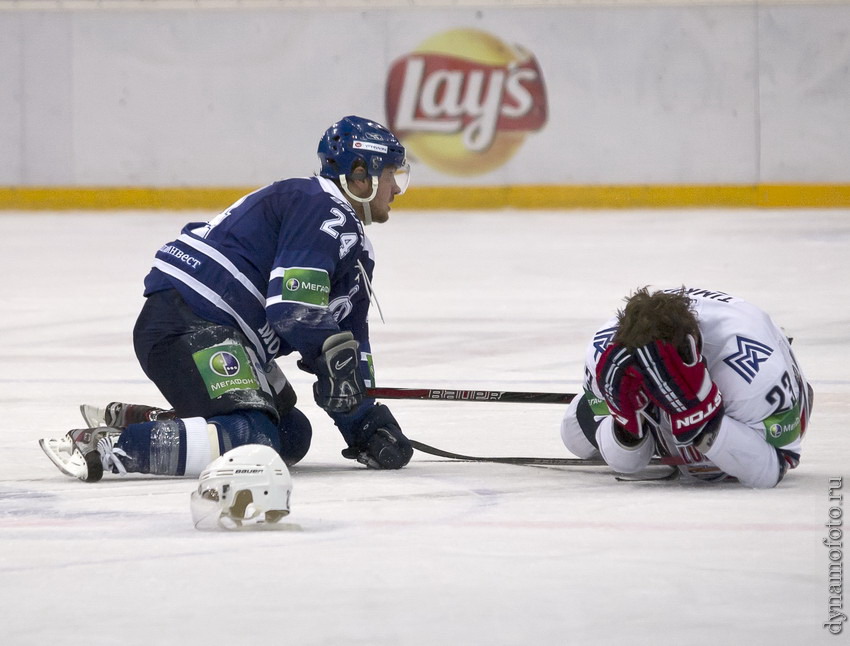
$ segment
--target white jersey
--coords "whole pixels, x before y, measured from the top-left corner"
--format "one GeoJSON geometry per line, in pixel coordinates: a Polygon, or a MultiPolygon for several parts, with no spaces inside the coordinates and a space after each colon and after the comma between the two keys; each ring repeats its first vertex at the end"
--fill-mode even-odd
{"type": "MultiPolygon", "coordinates": [[[[760,456],[747,456],[756,461],[765,460],[782,467],[780,459],[792,468],[798,464],[801,450],[801,439],[810,415],[812,401],[810,389],[791,349],[790,341],[767,313],[742,299],[720,292],[688,288],[686,292],[693,304],[702,338],[702,353],[711,376],[722,394],[724,406],[724,419],[718,436],[729,451],[735,448],[725,442],[751,441],[756,434],[761,442],[776,450],[756,448],[760,456]]],[[[599,415],[607,411],[595,378],[597,361],[614,336],[617,320],[612,318],[598,330],[586,352],[585,391],[592,410],[599,415]]],[[[662,430],[661,444],[694,468],[682,470],[698,477],[716,475],[722,459],[712,462],[713,446],[704,456],[692,446],[676,445],[670,432],[662,430]]],[[[726,473],[754,486],[771,479],[769,463],[748,465],[760,474],[731,473],[740,469],[723,469],[726,473]]],[[[605,457],[606,441],[601,440],[598,447],[605,457]]],[[[773,486],[782,476],[777,475],[769,486],[773,486]]],[[[575,415],[575,405],[566,413],[575,415]]],[[[596,436],[605,430],[601,424],[596,436]]]]}

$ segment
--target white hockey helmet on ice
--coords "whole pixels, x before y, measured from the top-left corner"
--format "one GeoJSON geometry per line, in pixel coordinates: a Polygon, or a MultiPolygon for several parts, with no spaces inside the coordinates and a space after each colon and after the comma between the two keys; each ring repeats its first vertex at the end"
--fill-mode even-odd
{"type": "Polygon", "coordinates": [[[255,444],[249,444],[232,449],[210,463],[200,476],[198,487],[191,495],[191,509],[195,527],[199,529],[237,529],[251,525],[275,524],[290,512],[290,499],[292,488],[292,481],[289,471],[278,453],[272,447],[255,444]]]}

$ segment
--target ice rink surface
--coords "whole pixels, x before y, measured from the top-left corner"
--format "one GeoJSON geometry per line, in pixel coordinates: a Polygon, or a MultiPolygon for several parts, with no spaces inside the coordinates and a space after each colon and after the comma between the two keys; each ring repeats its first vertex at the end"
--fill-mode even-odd
{"type": "MultiPolygon", "coordinates": [[[[77,405],[113,401],[165,404],[135,363],[130,332],[142,302],[141,285],[156,248],[175,237],[185,221],[211,218],[210,212],[0,213],[2,400],[0,443],[0,642],[5,646],[220,644],[371,645],[729,644],[734,645],[845,644],[850,625],[840,637],[828,634],[828,532],[830,479],[849,477],[850,437],[850,211],[666,211],[394,212],[390,223],[368,229],[377,253],[375,287],[386,321],[382,324],[373,308],[371,323],[378,386],[574,391],[580,388],[584,347],[595,330],[636,286],[694,286],[729,292],[763,306],[793,337],[798,358],[815,390],[815,406],[800,465],[774,490],[754,491],[735,485],[695,485],[676,482],[619,482],[607,468],[531,467],[441,460],[418,452],[401,472],[371,472],[341,457],[342,439],[309,395],[311,383],[288,356],[281,361],[314,425],[313,448],[294,473],[292,512],[278,532],[198,532],[192,525],[188,501],[195,480],[111,475],[91,485],[64,477],[40,452],[36,439],[81,426],[77,405]]],[[[558,435],[562,406],[399,401],[388,402],[409,437],[450,451],[488,456],[568,457],[558,435]]]]}

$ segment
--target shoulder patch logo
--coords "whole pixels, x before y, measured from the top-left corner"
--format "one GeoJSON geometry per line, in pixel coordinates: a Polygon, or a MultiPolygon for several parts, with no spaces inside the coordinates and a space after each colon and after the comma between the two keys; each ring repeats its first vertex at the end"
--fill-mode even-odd
{"type": "Polygon", "coordinates": [[[723,359],[723,361],[742,377],[747,383],[751,383],[760,369],[760,364],[764,362],[774,353],[772,348],[760,342],[740,336],[736,336],[737,352],[723,359]]]}
{"type": "Polygon", "coordinates": [[[594,350],[594,358],[598,358],[610,343],[617,329],[615,326],[607,329],[600,330],[594,337],[592,343],[594,350]]]}
{"type": "Polygon", "coordinates": [[[283,285],[281,299],[285,302],[295,302],[327,308],[330,290],[330,280],[327,272],[322,269],[294,267],[283,269],[283,285]]]}

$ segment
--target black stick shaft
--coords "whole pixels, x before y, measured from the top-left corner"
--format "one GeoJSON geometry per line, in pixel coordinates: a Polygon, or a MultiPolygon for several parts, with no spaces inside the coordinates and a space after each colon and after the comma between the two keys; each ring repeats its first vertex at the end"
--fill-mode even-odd
{"type": "Polygon", "coordinates": [[[367,396],[384,399],[404,399],[450,401],[500,402],[515,403],[568,404],[576,395],[572,393],[555,393],[535,392],[444,389],[408,388],[400,388],[384,387],[367,389],[367,396]]]}
{"type": "Polygon", "coordinates": [[[561,466],[565,465],[576,466],[607,466],[603,460],[589,460],[578,458],[540,458],[518,457],[483,457],[460,454],[439,449],[414,440],[410,440],[411,445],[417,450],[431,455],[463,461],[504,463],[508,464],[523,465],[561,466]]]}
{"type": "MultiPolygon", "coordinates": [[[[460,454],[447,451],[413,440],[409,440],[414,449],[435,456],[463,461],[478,462],[487,462],[520,465],[538,466],[608,466],[602,459],[564,458],[509,457],[483,457],[460,454]]],[[[670,457],[656,457],[651,460],[650,465],[674,465],[683,464],[683,459],[670,457]]]]}

